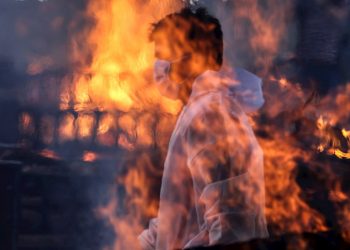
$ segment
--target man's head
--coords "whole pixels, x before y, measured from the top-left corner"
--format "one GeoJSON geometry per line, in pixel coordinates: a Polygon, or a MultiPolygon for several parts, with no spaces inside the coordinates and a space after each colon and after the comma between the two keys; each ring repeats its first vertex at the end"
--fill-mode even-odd
{"type": "Polygon", "coordinates": [[[205,9],[201,8],[194,12],[186,7],[179,12],[168,15],[152,26],[152,30],[150,34],[150,40],[155,42],[155,57],[159,59],[166,60],[172,62],[171,69],[171,77],[175,80],[180,81],[193,76],[197,76],[207,70],[219,70],[222,64],[223,58],[223,35],[220,24],[218,19],[209,15],[205,9]]]}

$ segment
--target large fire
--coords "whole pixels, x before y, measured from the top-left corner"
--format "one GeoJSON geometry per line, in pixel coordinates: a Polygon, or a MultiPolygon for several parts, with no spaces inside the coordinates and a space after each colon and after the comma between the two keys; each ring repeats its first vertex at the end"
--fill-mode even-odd
{"type": "MultiPolygon", "coordinates": [[[[62,127],[60,137],[69,139],[91,137],[95,121],[91,113],[95,111],[107,112],[103,119],[98,120],[99,143],[112,145],[111,138],[102,135],[114,129],[117,125],[126,131],[129,136],[132,127],[133,119],[129,114],[146,110],[151,111],[157,111],[174,115],[180,111],[181,103],[162,97],[152,84],[152,67],[154,59],[154,51],[153,44],[148,41],[148,34],[152,23],[165,14],[176,10],[181,6],[181,2],[151,1],[144,3],[136,1],[91,1],[88,6],[87,15],[91,16],[96,22],[86,41],[92,49],[92,58],[91,64],[82,66],[76,71],[80,72],[71,76],[67,76],[63,81],[60,97],[60,110],[73,110],[79,113],[78,118],[73,122],[71,116],[68,114],[62,118],[62,127]],[[120,111],[128,114],[118,119],[115,111],[120,111]]],[[[138,142],[147,145],[153,144],[149,132],[144,126],[144,122],[150,122],[146,115],[140,119],[138,127],[138,142]]],[[[76,47],[76,41],[72,39],[74,61],[79,59],[79,51],[76,47]]],[[[132,147],[123,135],[119,140],[119,145],[126,148],[132,147]]]]}
{"type": "MultiPolygon", "coordinates": [[[[150,72],[154,59],[154,49],[152,44],[148,40],[148,35],[151,23],[155,21],[161,14],[176,9],[176,4],[170,9],[171,5],[164,2],[156,1],[151,1],[144,3],[137,1],[91,1],[88,7],[87,14],[94,18],[96,22],[94,29],[90,32],[87,42],[93,49],[92,61],[91,64],[81,69],[85,74],[74,76],[74,87],[69,98],[73,98],[74,109],[78,110],[85,109],[90,109],[107,110],[114,109],[126,112],[132,109],[145,109],[145,107],[157,104],[168,112],[177,113],[179,108],[177,103],[170,103],[163,99],[151,84],[152,78],[150,72]]],[[[63,89],[62,102],[66,104],[67,100],[66,89],[63,89]]]]}
{"type": "MultiPolygon", "coordinates": [[[[156,216],[158,207],[156,184],[162,173],[161,163],[167,150],[167,143],[178,114],[182,107],[180,101],[173,101],[161,96],[152,83],[152,68],[154,59],[153,44],[148,41],[150,25],[165,15],[177,10],[183,6],[182,1],[99,0],[89,2],[87,13],[96,22],[85,40],[91,48],[92,55],[90,64],[81,66],[76,73],[63,79],[59,106],[64,115],[60,119],[58,132],[60,143],[77,139],[83,141],[95,139],[98,144],[106,146],[116,146],[128,150],[131,158],[137,159],[127,163],[129,169],[115,181],[125,189],[125,198],[117,198],[116,190],[111,192],[111,201],[107,206],[98,209],[98,214],[109,221],[115,230],[116,238],[114,247],[107,249],[138,249],[136,237],[144,228],[146,220],[156,216]],[[156,164],[151,155],[137,150],[144,149],[147,153],[150,148],[160,151],[156,164]],[[116,214],[116,210],[121,205],[126,212],[121,216],[116,214]],[[101,112],[100,116],[96,117],[96,112],[101,112]]],[[[267,5],[271,8],[267,18],[266,10],[262,10],[258,5],[258,1],[238,1],[243,6],[232,13],[239,18],[249,19],[253,24],[255,32],[248,41],[256,53],[261,53],[257,63],[264,80],[264,88],[266,103],[261,115],[257,114],[251,119],[264,153],[265,166],[266,202],[266,215],[272,235],[288,233],[320,232],[331,230],[322,213],[309,205],[302,193],[302,189],[297,180],[300,165],[307,164],[327,186],[329,198],[334,204],[339,227],[345,240],[350,241],[350,210],[349,193],[342,186],[330,162],[325,162],[321,169],[317,156],[322,155],[334,155],[336,160],[350,159],[350,83],[333,90],[331,94],[320,99],[308,101],[309,93],[305,93],[299,84],[290,82],[283,76],[272,76],[270,72],[274,57],[278,53],[285,29],[291,2],[287,1],[283,4],[276,0],[268,0],[267,5]],[[306,146],[300,142],[300,138],[306,141],[306,146]]],[[[26,133],[34,133],[33,118],[25,112],[21,117],[21,129],[26,133]]],[[[92,162],[101,157],[91,151],[85,151],[82,161],[92,162]]],[[[72,38],[73,60],[79,60],[82,55],[75,40],[72,38]]],[[[43,151],[42,155],[57,158],[55,154],[50,151],[43,151]]],[[[52,138],[48,135],[46,140],[49,144],[52,138]]]]}

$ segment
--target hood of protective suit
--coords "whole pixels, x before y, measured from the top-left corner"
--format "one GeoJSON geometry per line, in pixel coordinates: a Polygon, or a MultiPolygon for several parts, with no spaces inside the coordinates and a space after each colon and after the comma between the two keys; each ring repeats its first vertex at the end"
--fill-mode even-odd
{"type": "Polygon", "coordinates": [[[245,113],[251,113],[256,111],[262,107],[264,103],[264,99],[262,89],[262,81],[260,78],[246,70],[241,68],[232,68],[225,66],[219,71],[213,71],[209,70],[205,72],[196,79],[193,84],[192,89],[190,100],[198,96],[206,93],[210,91],[220,90],[225,92],[232,97],[232,100],[236,101],[240,106],[245,113]]]}

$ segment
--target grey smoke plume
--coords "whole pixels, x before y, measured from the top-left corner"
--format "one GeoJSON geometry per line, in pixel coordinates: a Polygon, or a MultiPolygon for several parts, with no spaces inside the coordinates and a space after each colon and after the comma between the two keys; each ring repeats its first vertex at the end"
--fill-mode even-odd
{"type": "Polygon", "coordinates": [[[27,72],[31,74],[37,74],[49,69],[52,70],[66,68],[69,63],[69,35],[77,29],[81,29],[86,25],[87,21],[84,16],[84,9],[87,1],[81,0],[74,1],[64,0],[36,1],[29,0],[25,1],[3,0],[0,3],[0,27],[1,31],[0,40],[0,59],[11,61],[20,72],[27,72]]]}

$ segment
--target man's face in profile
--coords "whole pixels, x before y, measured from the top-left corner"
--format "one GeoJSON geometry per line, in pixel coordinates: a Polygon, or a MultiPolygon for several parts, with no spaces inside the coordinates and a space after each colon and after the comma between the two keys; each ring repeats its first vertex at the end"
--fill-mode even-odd
{"type": "Polygon", "coordinates": [[[154,38],[155,52],[154,54],[156,59],[165,60],[171,62],[171,68],[169,74],[171,79],[177,82],[181,82],[188,77],[191,72],[191,59],[192,53],[187,49],[188,45],[186,47],[184,32],[178,29],[173,32],[160,32],[156,34],[154,38]]]}
{"type": "Polygon", "coordinates": [[[206,68],[206,59],[204,53],[200,53],[193,50],[196,46],[196,40],[189,41],[187,37],[191,23],[185,23],[185,25],[178,27],[171,26],[167,26],[167,29],[160,31],[154,36],[155,52],[155,58],[157,59],[170,61],[171,65],[169,75],[172,80],[179,83],[193,76],[197,76],[203,72],[206,68]]]}

